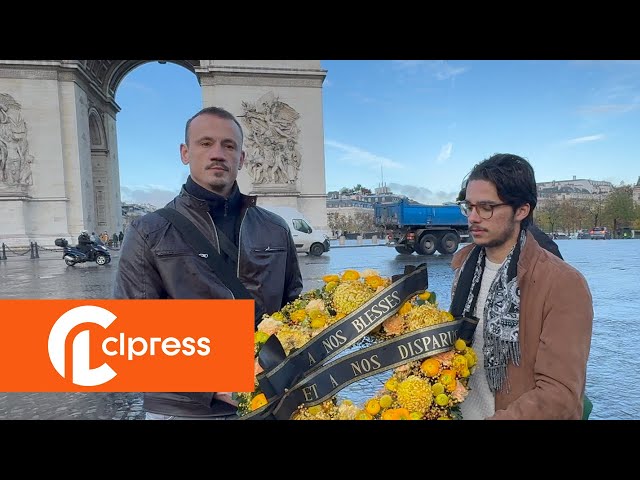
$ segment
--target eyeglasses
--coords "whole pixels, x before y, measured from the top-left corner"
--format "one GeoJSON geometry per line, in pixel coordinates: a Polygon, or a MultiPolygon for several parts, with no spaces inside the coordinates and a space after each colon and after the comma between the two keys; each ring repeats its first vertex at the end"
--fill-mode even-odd
{"type": "Polygon", "coordinates": [[[483,203],[473,204],[467,201],[459,201],[458,204],[463,215],[467,217],[470,215],[474,207],[475,207],[477,213],[482,219],[487,220],[491,218],[493,214],[494,208],[505,205],[510,205],[507,203],[497,203],[499,204],[483,203]]]}

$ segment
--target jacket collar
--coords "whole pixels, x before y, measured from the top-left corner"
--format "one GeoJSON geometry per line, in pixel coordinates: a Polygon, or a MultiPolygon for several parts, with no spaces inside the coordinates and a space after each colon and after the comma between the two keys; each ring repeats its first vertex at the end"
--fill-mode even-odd
{"type": "MultiPolygon", "coordinates": [[[[209,209],[209,203],[206,198],[199,198],[203,195],[197,194],[198,190],[189,187],[189,191],[187,191],[187,184],[190,181],[200,189],[206,191],[194,182],[188,177],[187,182],[182,187],[178,196],[186,205],[199,210],[208,211],[209,209]]],[[[243,194],[240,192],[236,181],[234,184],[232,191],[232,195],[239,204],[241,209],[244,210],[249,207],[256,205],[257,197],[243,194]]],[[[218,197],[223,204],[225,200],[222,196],[207,191],[212,196],[218,197]]]]}
{"type": "MultiPolygon", "coordinates": [[[[542,249],[531,232],[528,231],[524,248],[521,253],[518,263],[518,279],[520,280],[522,276],[531,266],[539,255],[542,249]]],[[[475,244],[471,244],[464,247],[453,255],[451,265],[454,270],[458,269],[464,264],[475,244]]]]}

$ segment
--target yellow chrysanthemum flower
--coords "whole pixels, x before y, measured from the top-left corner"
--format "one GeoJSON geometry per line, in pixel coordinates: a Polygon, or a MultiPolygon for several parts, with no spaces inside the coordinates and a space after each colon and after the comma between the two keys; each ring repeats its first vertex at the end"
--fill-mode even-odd
{"type": "Polygon", "coordinates": [[[359,282],[348,282],[339,284],[335,290],[333,295],[332,302],[336,312],[345,314],[346,315],[354,311],[372,297],[374,293],[372,289],[363,283],[359,282]]]}
{"type": "Polygon", "coordinates": [[[409,311],[405,317],[408,330],[411,331],[430,326],[442,323],[442,317],[440,312],[436,307],[429,303],[426,303],[413,308],[409,311]]]}
{"type": "Polygon", "coordinates": [[[431,386],[428,381],[415,375],[411,375],[398,385],[397,394],[397,399],[399,404],[410,411],[425,413],[431,405],[433,400],[431,386]]]}

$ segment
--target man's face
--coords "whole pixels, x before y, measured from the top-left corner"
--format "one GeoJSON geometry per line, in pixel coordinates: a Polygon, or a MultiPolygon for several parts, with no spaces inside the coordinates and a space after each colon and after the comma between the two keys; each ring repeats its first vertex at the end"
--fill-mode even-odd
{"type": "MultiPolygon", "coordinates": [[[[519,230],[520,221],[528,215],[528,205],[518,208],[515,213],[511,205],[500,205],[494,207],[490,219],[481,218],[489,215],[481,211],[482,216],[478,214],[478,208],[473,208],[468,217],[470,233],[475,244],[488,248],[500,247],[506,244],[511,244],[516,241],[519,230]]],[[[491,182],[483,180],[473,180],[468,183],[466,191],[466,201],[474,205],[480,204],[489,205],[495,205],[505,203],[499,198],[495,185],[491,182]]]]}
{"type": "Polygon", "coordinates": [[[226,197],[230,194],[231,189],[244,162],[245,154],[242,150],[242,139],[240,129],[232,120],[220,118],[209,114],[202,114],[192,120],[189,128],[188,145],[182,144],[180,149],[182,164],[189,165],[191,178],[199,185],[208,190],[226,197]]]}

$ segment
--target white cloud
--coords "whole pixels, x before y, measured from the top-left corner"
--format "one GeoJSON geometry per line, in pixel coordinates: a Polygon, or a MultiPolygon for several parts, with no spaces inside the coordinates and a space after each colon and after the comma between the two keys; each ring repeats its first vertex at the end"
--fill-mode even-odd
{"type": "Polygon", "coordinates": [[[124,203],[147,204],[151,204],[158,208],[163,207],[179,193],[180,187],[172,190],[166,187],[157,185],[137,185],[127,186],[123,185],[121,188],[121,198],[124,203]]]}
{"type": "Polygon", "coordinates": [[[394,60],[393,63],[394,67],[405,72],[416,73],[425,70],[432,76],[438,80],[446,80],[462,74],[471,69],[467,66],[455,66],[448,62],[443,60],[437,61],[415,60],[394,60]]]}
{"type": "Polygon", "coordinates": [[[580,113],[585,114],[599,114],[620,113],[624,113],[640,108],[640,103],[637,103],[637,97],[632,103],[626,104],[605,104],[586,106],[579,109],[580,113]]]}
{"type": "Polygon", "coordinates": [[[433,191],[425,187],[420,187],[412,185],[399,184],[395,183],[390,183],[386,185],[396,194],[402,194],[414,200],[424,204],[441,204],[447,202],[454,202],[456,199],[459,191],[450,192],[440,191],[433,191]]]}
{"type": "Polygon", "coordinates": [[[448,143],[444,145],[443,145],[440,151],[436,160],[437,163],[441,164],[447,161],[451,156],[453,146],[451,142],[448,143]]]}
{"type": "Polygon", "coordinates": [[[589,142],[602,140],[606,138],[605,135],[601,134],[596,134],[598,135],[595,135],[580,137],[568,140],[566,145],[572,145],[584,143],[589,142]]]}
{"type": "Polygon", "coordinates": [[[118,88],[119,89],[124,87],[125,88],[142,92],[150,94],[154,94],[156,93],[155,89],[144,84],[134,81],[128,80],[125,78],[121,83],[118,88]]]}
{"type": "Polygon", "coordinates": [[[339,160],[353,165],[379,169],[381,166],[387,168],[405,168],[402,164],[393,160],[383,157],[377,155],[354,146],[345,144],[331,140],[325,140],[325,146],[332,147],[342,152],[342,155],[339,160]]]}

